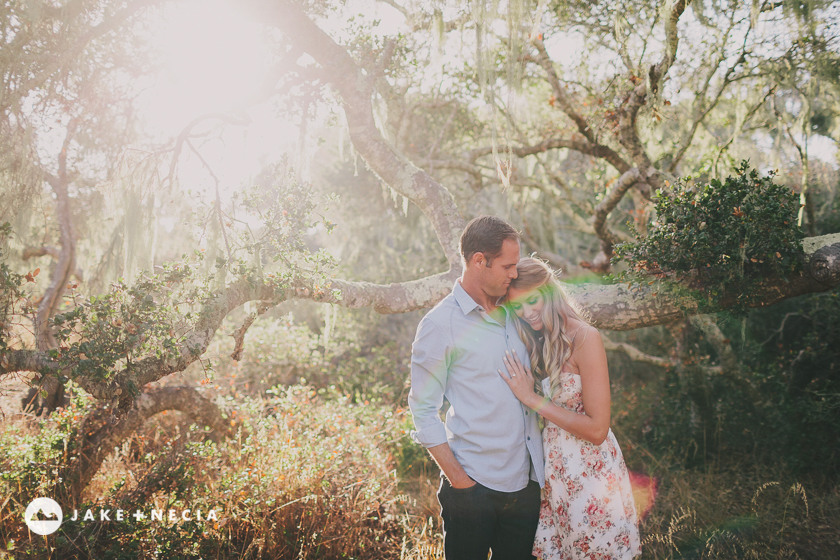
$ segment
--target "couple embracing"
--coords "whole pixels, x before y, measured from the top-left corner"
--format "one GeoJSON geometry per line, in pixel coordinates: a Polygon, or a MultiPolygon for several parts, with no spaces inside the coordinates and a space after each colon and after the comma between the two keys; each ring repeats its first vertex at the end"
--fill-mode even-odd
{"type": "Polygon", "coordinates": [[[447,560],[486,560],[490,551],[494,560],[543,559],[628,559],[640,554],[639,534],[629,477],[618,445],[610,429],[610,387],[604,346],[597,330],[582,320],[566,302],[552,270],[538,259],[520,257],[518,232],[504,220],[485,215],[468,223],[459,242],[465,270],[451,293],[421,320],[412,349],[410,405],[416,428],[414,438],[428,450],[442,471],[439,496],[447,560]],[[449,402],[444,421],[439,417],[445,401],[449,402]]]}

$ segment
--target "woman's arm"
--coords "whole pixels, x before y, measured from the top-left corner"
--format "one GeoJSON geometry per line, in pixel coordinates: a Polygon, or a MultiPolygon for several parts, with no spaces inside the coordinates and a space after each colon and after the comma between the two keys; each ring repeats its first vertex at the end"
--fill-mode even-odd
{"type": "Polygon", "coordinates": [[[584,414],[580,414],[557,405],[547,399],[536,394],[533,389],[533,375],[523,367],[516,356],[506,356],[505,363],[509,375],[499,372],[519,400],[554,424],[580,438],[591,442],[597,445],[603,442],[608,433],[610,425],[610,388],[606,356],[602,340],[597,330],[586,325],[583,329],[591,329],[591,332],[578,332],[578,337],[583,340],[574,349],[573,358],[578,367],[581,377],[584,414]]]}

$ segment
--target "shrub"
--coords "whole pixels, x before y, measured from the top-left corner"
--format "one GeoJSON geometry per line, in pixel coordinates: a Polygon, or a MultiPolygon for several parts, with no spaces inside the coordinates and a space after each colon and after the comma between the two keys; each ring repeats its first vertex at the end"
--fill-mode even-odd
{"type": "Polygon", "coordinates": [[[736,170],[736,175],[727,177],[724,181],[713,180],[705,185],[698,185],[689,178],[681,180],[668,191],[658,191],[653,198],[657,217],[649,226],[647,235],[632,243],[619,244],[616,248],[617,258],[629,261],[636,272],[664,277],[672,276],[700,292],[707,301],[726,295],[734,298],[736,308],[744,309],[751,300],[751,288],[769,276],[788,276],[800,270],[802,259],[801,239],[805,236],[797,224],[798,200],[790,189],[773,182],[773,172],[762,178],[745,160],[736,170]]]}
{"type": "Polygon", "coordinates": [[[6,426],[0,441],[2,456],[18,448],[13,464],[5,462],[4,494],[14,491],[19,498],[4,513],[0,535],[13,556],[23,558],[55,548],[56,557],[131,558],[341,558],[372,559],[399,558],[410,546],[413,520],[404,514],[406,497],[398,492],[394,452],[405,438],[405,414],[385,407],[353,404],[349,398],[327,390],[298,385],[274,388],[266,399],[227,400],[231,416],[241,419],[242,430],[234,437],[218,442],[206,439],[204,431],[193,427],[170,439],[161,432],[178,432],[153,421],[116,455],[127,468],[97,474],[98,488],[109,489],[80,506],[78,510],[170,508],[219,512],[217,521],[181,521],[174,523],[136,519],[63,523],[59,531],[50,537],[29,539],[18,514],[7,515],[27,505],[22,496],[51,495],[53,488],[42,480],[51,478],[42,458],[25,468],[29,459],[48,452],[50,464],[61,462],[61,446],[47,426],[58,425],[61,411],[42,421],[33,439],[22,440],[19,432],[6,426]]]}
{"type": "Polygon", "coordinates": [[[658,503],[644,525],[643,552],[642,559],[707,559],[711,560],[750,559],[819,559],[832,557],[836,548],[837,528],[834,519],[838,505],[836,492],[823,495],[796,482],[760,481],[744,471],[734,474],[668,473],[663,481],[658,503]]]}
{"type": "Polygon", "coordinates": [[[17,274],[7,265],[3,249],[7,239],[11,233],[10,223],[0,223],[0,357],[9,347],[9,336],[11,332],[10,318],[14,315],[24,296],[21,290],[21,286],[25,280],[34,282],[34,278],[41,270],[36,269],[24,276],[17,274]]]}
{"type": "MultiPolygon", "coordinates": [[[[355,403],[374,402],[398,406],[404,403],[407,394],[409,346],[395,341],[373,343],[365,339],[358,324],[349,313],[342,315],[340,322],[334,320],[329,337],[312,329],[291,313],[278,317],[268,317],[253,324],[246,334],[244,350],[238,362],[229,358],[233,345],[231,337],[216,337],[210,352],[218,354],[215,367],[220,385],[227,384],[233,394],[259,395],[276,384],[291,385],[302,383],[348,395],[355,403]]],[[[236,330],[232,325],[222,330],[236,330]]]]}

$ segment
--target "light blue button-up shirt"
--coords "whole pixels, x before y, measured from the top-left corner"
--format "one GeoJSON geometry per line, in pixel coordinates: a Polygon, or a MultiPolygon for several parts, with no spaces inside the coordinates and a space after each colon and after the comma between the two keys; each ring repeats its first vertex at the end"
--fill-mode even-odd
{"type": "Polygon", "coordinates": [[[452,291],[420,321],[412,348],[411,367],[411,388],[408,399],[416,429],[412,437],[426,448],[448,443],[454,455],[469,476],[482,485],[495,490],[511,492],[523,489],[531,478],[544,486],[544,470],[542,441],[536,414],[518,401],[497,371],[504,370],[503,356],[506,350],[516,353],[527,368],[529,363],[526,349],[514,326],[515,317],[506,317],[500,308],[501,322],[489,314],[470,297],[457,281],[452,291]],[[443,422],[440,414],[445,398],[450,403],[443,422]]]}

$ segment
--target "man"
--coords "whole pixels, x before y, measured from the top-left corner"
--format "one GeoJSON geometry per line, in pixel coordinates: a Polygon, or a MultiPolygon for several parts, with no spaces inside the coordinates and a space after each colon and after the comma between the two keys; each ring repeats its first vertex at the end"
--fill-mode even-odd
{"type": "Polygon", "coordinates": [[[494,560],[530,559],[539,514],[540,488],[544,483],[543,450],[536,414],[518,401],[497,371],[504,368],[503,358],[506,351],[516,354],[529,367],[527,352],[515,329],[513,314],[509,318],[498,302],[517,275],[516,267],[519,257],[519,233],[505,221],[489,215],[473,219],[466,227],[459,242],[465,270],[451,292],[421,320],[412,349],[410,405],[416,428],[413,434],[416,441],[427,448],[443,473],[438,494],[444,527],[444,546],[447,560],[486,560],[488,551],[492,551],[494,560]],[[446,398],[449,404],[444,423],[439,414],[446,398]]]}

